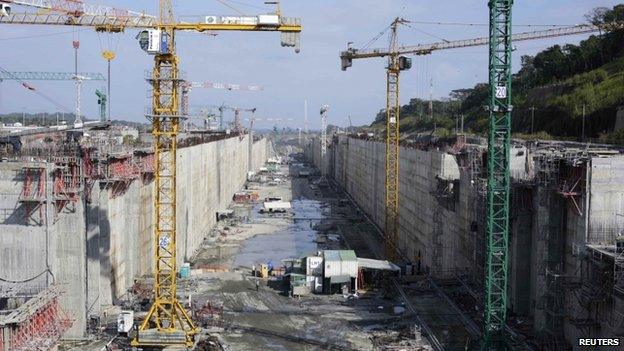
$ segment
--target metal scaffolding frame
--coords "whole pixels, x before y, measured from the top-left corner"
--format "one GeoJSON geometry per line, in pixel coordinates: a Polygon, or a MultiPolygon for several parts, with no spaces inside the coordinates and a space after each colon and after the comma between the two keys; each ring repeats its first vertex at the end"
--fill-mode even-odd
{"type": "Polygon", "coordinates": [[[73,322],[65,313],[60,306],[59,299],[62,291],[56,286],[51,286],[32,297],[16,309],[11,312],[7,315],[0,318],[0,351],[20,351],[47,350],[55,346],[65,331],[67,331],[73,322]]]}

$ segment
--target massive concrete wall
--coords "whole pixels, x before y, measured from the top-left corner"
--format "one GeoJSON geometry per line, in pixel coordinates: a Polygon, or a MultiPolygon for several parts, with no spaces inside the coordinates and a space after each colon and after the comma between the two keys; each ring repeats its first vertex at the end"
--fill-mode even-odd
{"type": "MultiPolygon", "coordinates": [[[[122,195],[114,196],[111,188],[104,183],[94,182],[89,202],[83,199],[67,207],[56,217],[52,206],[42,206],[43,218],[48,217],[48,225],[25,225],[23,206],[18,201],[24,179],[22,168],[24,163],[1,163],[0,171],[0,279],[19,281],[34,277],[49,268],[52,274],[45,274],[27,284],[44,285],[54,280],[66,290],[61,302],[75,322],[67,337],[82,337],[88,316],[97,314],[108,305],[112,304],[128,290],[137,276],[151,274],[153,267],[153,210],[154,183],[138,179],[132,182],[122,195]]],[[[177,164],[177,250],[178,264],[190,257],[216,222],[215,211],[227,207],[234,193],[244,185],[249,165],[256,169],[266,162],[267,148],[266,138],[250,144],[249,137],[240,138],[236,137],[179,149],[177,164]]],[[[45,164],[49,171],[54,165],[45,164]]],[[[51,180],[46,189],[51,189],[51,180]]]]}
{"type": "MultiPolygon", "coordinates": [[[[399,218],[399,238],[398,247],[405,258],[415,262],[420,256],[422,267],[432,271],[449,273],[457,269],[468,269],[473,255],[471,249],[458,250],[457,246],[466,244],[457,241],[460,232],[468,232],[470,223],[467,219],[469,215],[460,213],[470,208],[461,206],[460,196],[465,195],[460,191],[458,197],[453,199],[439,199],[435,193],[439,183],[446,186],[460,180],[460,172],[457,162],[451,155],[437,151],[426,151],[401,147],[400,151],[399,218]]],[[[343,137],[339,137],[331,146],[325,159],[326,170],[354,199],[379,227],[385,228],[385,145],[377,142],[343,137]]],[[[306,154],[318,167],[322,164],[317,140],[306,148],[306,154]]],[[[471,202],[464,197],[463,203],[471,202]]]]}
{"type": "MultiPolygon", "coordinates": [[[[576,154],[577,149],[571,149],[569,158],[555,149],[530,150],[522,146],[513,146],[510,167],[513,180],[510,204],[508,306],[515,313],[531,320],[535,333],[575,346],[578,337],[607,337],[618,334],[613,325],[624,325],[623,300],[617,297],[606,304],[595,298],[581,303],[578,298],[593,286],[604,293],[614,275],[602,266],[596,270],[588,269],[586,244],[613,245],[618,232],[624,228],[624,171],[624,156],[611,153],[598,156],[576,154]],[[593,320],[597,325],[591,330],[578,326],[578,321],[593,320]],[[539,157],[548,159],[549,166],[539,165],[539,157]],[[606,278],[595,272],[607,272],[606,278]]],[[[399,239],[398,248],[406,260],[417,261],[420,256],[422,265],[436,277],[444,277],[457,271],[470,271],[477,286],[483,281],[485,254],[485,173],[482,168],[483,152],[476,149],[476,158],[461,154],[450,154],[434,148],[428,150],[400,147],[399,239]]],[[[378,142],[339,136],[334,139],[322,164],[318,140],[312,141],[304,148],[306,157],[341,185],[378,226],[383,228],[385,223],[385,144],[378,142]]]]}

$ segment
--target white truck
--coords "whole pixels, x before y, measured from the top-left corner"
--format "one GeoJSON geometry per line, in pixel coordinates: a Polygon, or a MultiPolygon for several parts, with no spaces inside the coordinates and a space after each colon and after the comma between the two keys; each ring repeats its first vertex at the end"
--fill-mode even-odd
{"type": "Polygon", "coordinates": [[[122,310],[120,314],[118,315],[117,320],[117,330],[120,335],[127,335],[132,330],[134,322],[134,312],[130,310],[122,310]]]}
{"type": "Polygon", "coordinates": [[[291,209],[291,204],[292,203],[280,200],[278,201],[264,201],[263,206],[260,210],[261,213],[284,213],[291,209]]]}

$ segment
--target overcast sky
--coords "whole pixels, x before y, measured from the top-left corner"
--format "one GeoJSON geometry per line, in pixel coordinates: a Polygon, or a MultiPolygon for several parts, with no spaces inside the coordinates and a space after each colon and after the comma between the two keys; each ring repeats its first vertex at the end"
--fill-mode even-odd
{"type": "MultiPolygon", "coordinates": [[[[357,60],[347,72],[340,71],[339,53],[350,40],[360,47],[384,30],[395,17],[399,16],[415,22],[400,30],[400,44],[407,45],[487,36],[487,26],[430,25],[417,22],[452,22],[486,24],[488,20],[487,0],[283,0],[282,9],[285,16],[300,17],[304,27],[301,53],[297,54],[290,48],[281,48],[278,33],[221,33],[217,36],[192,33],[179,33],[177,44],[182,69],[190,80],[263,85],[263,92],[239,92],[210,89],[195,89],[190,96],[190,105],[217,105],[223,103],[244,108],[257,107],[256,117],[293,119],[279,126],[303,127],[304,99],[308,101],[309,127],[320,127],[319,107],[328,103],[330,123],[347,126],[349,114],[355,124],[369,124],[379,109],[385,107],[385,59],[357,60]]],[[[142,122],[149,102],[144,74],[152,65],[152,57],[141,51],[135,39],[136,30],[120,34],[97,34],[86,28],[1,25],[0,30],[0,66],[10,71],[74,71],[72,38],[80,39],[79,71],[106,73],[106,61],[99,56],[102,50],[111,49],[118,53],[112,64],[112,118],[142,122]]],[[[401,75],[401,102],[406,103],[411,97],[429,97],[429,83],[432,79],[434,98],[446,97],[452,89],[466,88],[487,80],[487,47],[479,47],[435,52],[430,56],[413,57],[413,69],[401,75]]],[[[595,0],[515,0],[513,19],[516,25],[575,24],[585,22],[584,15],[594,7],[603,6],[611,7],[623,1],[595,0]]],[[[192,15],[227,15],[265,13],[270,9],[259,0],[225,0],[233,9],[213,0],[175,1],[175,13],[188,22],[192,15]]],[[[0,82],[0,113],[58,111],[56,106],[11,81],[0,82]]],[[[75,92],[72,82],[37,82],[31,84],[72,112],[75,105],[75,92]]],[[[521,54],[533,54],[556,43],[578,42],[588,36],[575,36],[564,38],[517,43],[514,55],[514,71],[518,69],[521,54]]],[[[158,0],[119,1],[94,1],[89,3],[100,3],[157,14],[158,0]]],[[[104,85],[100,83],[86,83],[83,89],[83,113],[93,119],[99,114],[94,90],[104,85]]],[[[384,35],[370,47],[388,47],[388,35],[384,35]]],[[[514,32],[538,30],[544,27],[516,26],[514,32]]],[[[257,121],[258,127],[271,127],[270,122],[257,121]]]]}

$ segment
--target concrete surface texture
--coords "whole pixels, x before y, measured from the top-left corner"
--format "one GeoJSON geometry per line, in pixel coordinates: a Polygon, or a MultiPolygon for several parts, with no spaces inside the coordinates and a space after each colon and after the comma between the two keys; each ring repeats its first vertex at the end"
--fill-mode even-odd
{"type": "MultiPolygon", "coordinates": [[[[113,196],[111,188],[98,181],[93,186],[89,202],[82,193],[78,201],[67,205],[62,212],[56,215],[53,206],[41,206],[43,221],[40,225],[26,221],[24,215],[25,205],[18,201],[24,181],[23,167],[27,164],[18,162],[0,163],[0,244],[2,248],[0,259],[0,278],[13,281],[24,281],[28,284],[43,285],[53,282],[60,284],[65,292],[62,298],[62,306],[75,321],[66,338],[83,337],[88,317],[99,314],[103,308],[112,304],[132,286],[135,277],[150,274],[153,267],[153,206],[154,182],[138,179],[132,182],[122,195],[113,196]],[[48,269],[49,274],[40,274],[48,269]]],[[[189,259],[216,221],[216,211],[227,207],[233,194],[244,184],[249,165],[257,169],[267,160],[267,139],[256,140],[250,147],[249,136],[229,138],[179,149],[177,164],[178,179],[177,186],[177,244],[179,264],[189,259]]],[[[48,190],[46,202],[51,204],[51,195],[48,190]]],[[[44,164],[49,173],[54,165],[44,164]]],[[[48,180],[47,190],[53,185],[48,180]]]]}
{"type": "MultiPolygon", "coordinates": [[[[554,143],[545,145],[514,146],[511,151],[511,168],[512,184],[510,218],[508,305],[512,312],[525,321],[534,336],[551,340],[555,348],[563,346],[563,342],[573,345],[580,336],[605,337],[622,332],[622,301],[613,292],[614,259],[600,263],[590,259],[589,245],[614,245],[615,239],[624,226],[624,183],[622,177],[623,155],[609,150],[592,152],[575,146],[554,143]],[[584,321],[591,321],[596,329],[589,329],[584,321]],[[605,294],[615,297],[608,299],[598,298],[605,294]]],[[[400,198],[398,247],[404,260],[419,262],[437,279],[453,279],[458,275],[469,276],[477,296],[483,292],[483,270],[485,259],[485,174],[483,163],[485,150],[482,145],[472,145],[460,152],[453,152],[453,145],[426,147],[400,147],[400,198]]],[[[324,172],[341,186],[379,227],[383,228],[385,219],[384,187],[385,145],[381,142],[344,136],[333,137],[324,165],[324,172]]],[[[306,156],[317,165],[321,166],[318,140],[312,140],[305,148],[306,156]]]]}
{"type": "Polygon", "coordinates": [[[343,196],[326,183],[319,182],[317,178],[288,177],[289,169],[283,165],[278,170],[286,181],[275,185],[251,184],[261,197],[279,197],[293,203],[292,212],[285,214],[261,214],[259,203],[234,203],[229,207],[237,214],[234,220],[219,223],[198,254],[191,260],[192,266],[191,278],[180,280],[179,292],[185,297],[191,295],[195,312],[207,304],[223,309],[217,319],[198,316],[198,320],[212,336],[216,336],[226,350],[375,350],[381,345],[391,345],[396,342],[415,343],[429,351],[421,334],[410,329],[415,320],[414,314],[395,314],[393,308],[402,304],[390,291],[390,285],[381,283],[362,294],[361,298],[348,298],[342,294],[330,295],[319,294],[293,298],[284,291],[284,281],[277,278],[261,279],[250,274],[252,267],[271,261],[275,268],[281,267],[285,260],[313,254],[320,250],[353,248],[359,257],[376,257],[373,251],[381,248],[375,240],[376,235],[371,226],[352,205],[339,201],[343,196]],[[260,287],[256,291],[256,280],[260,287]]]}

